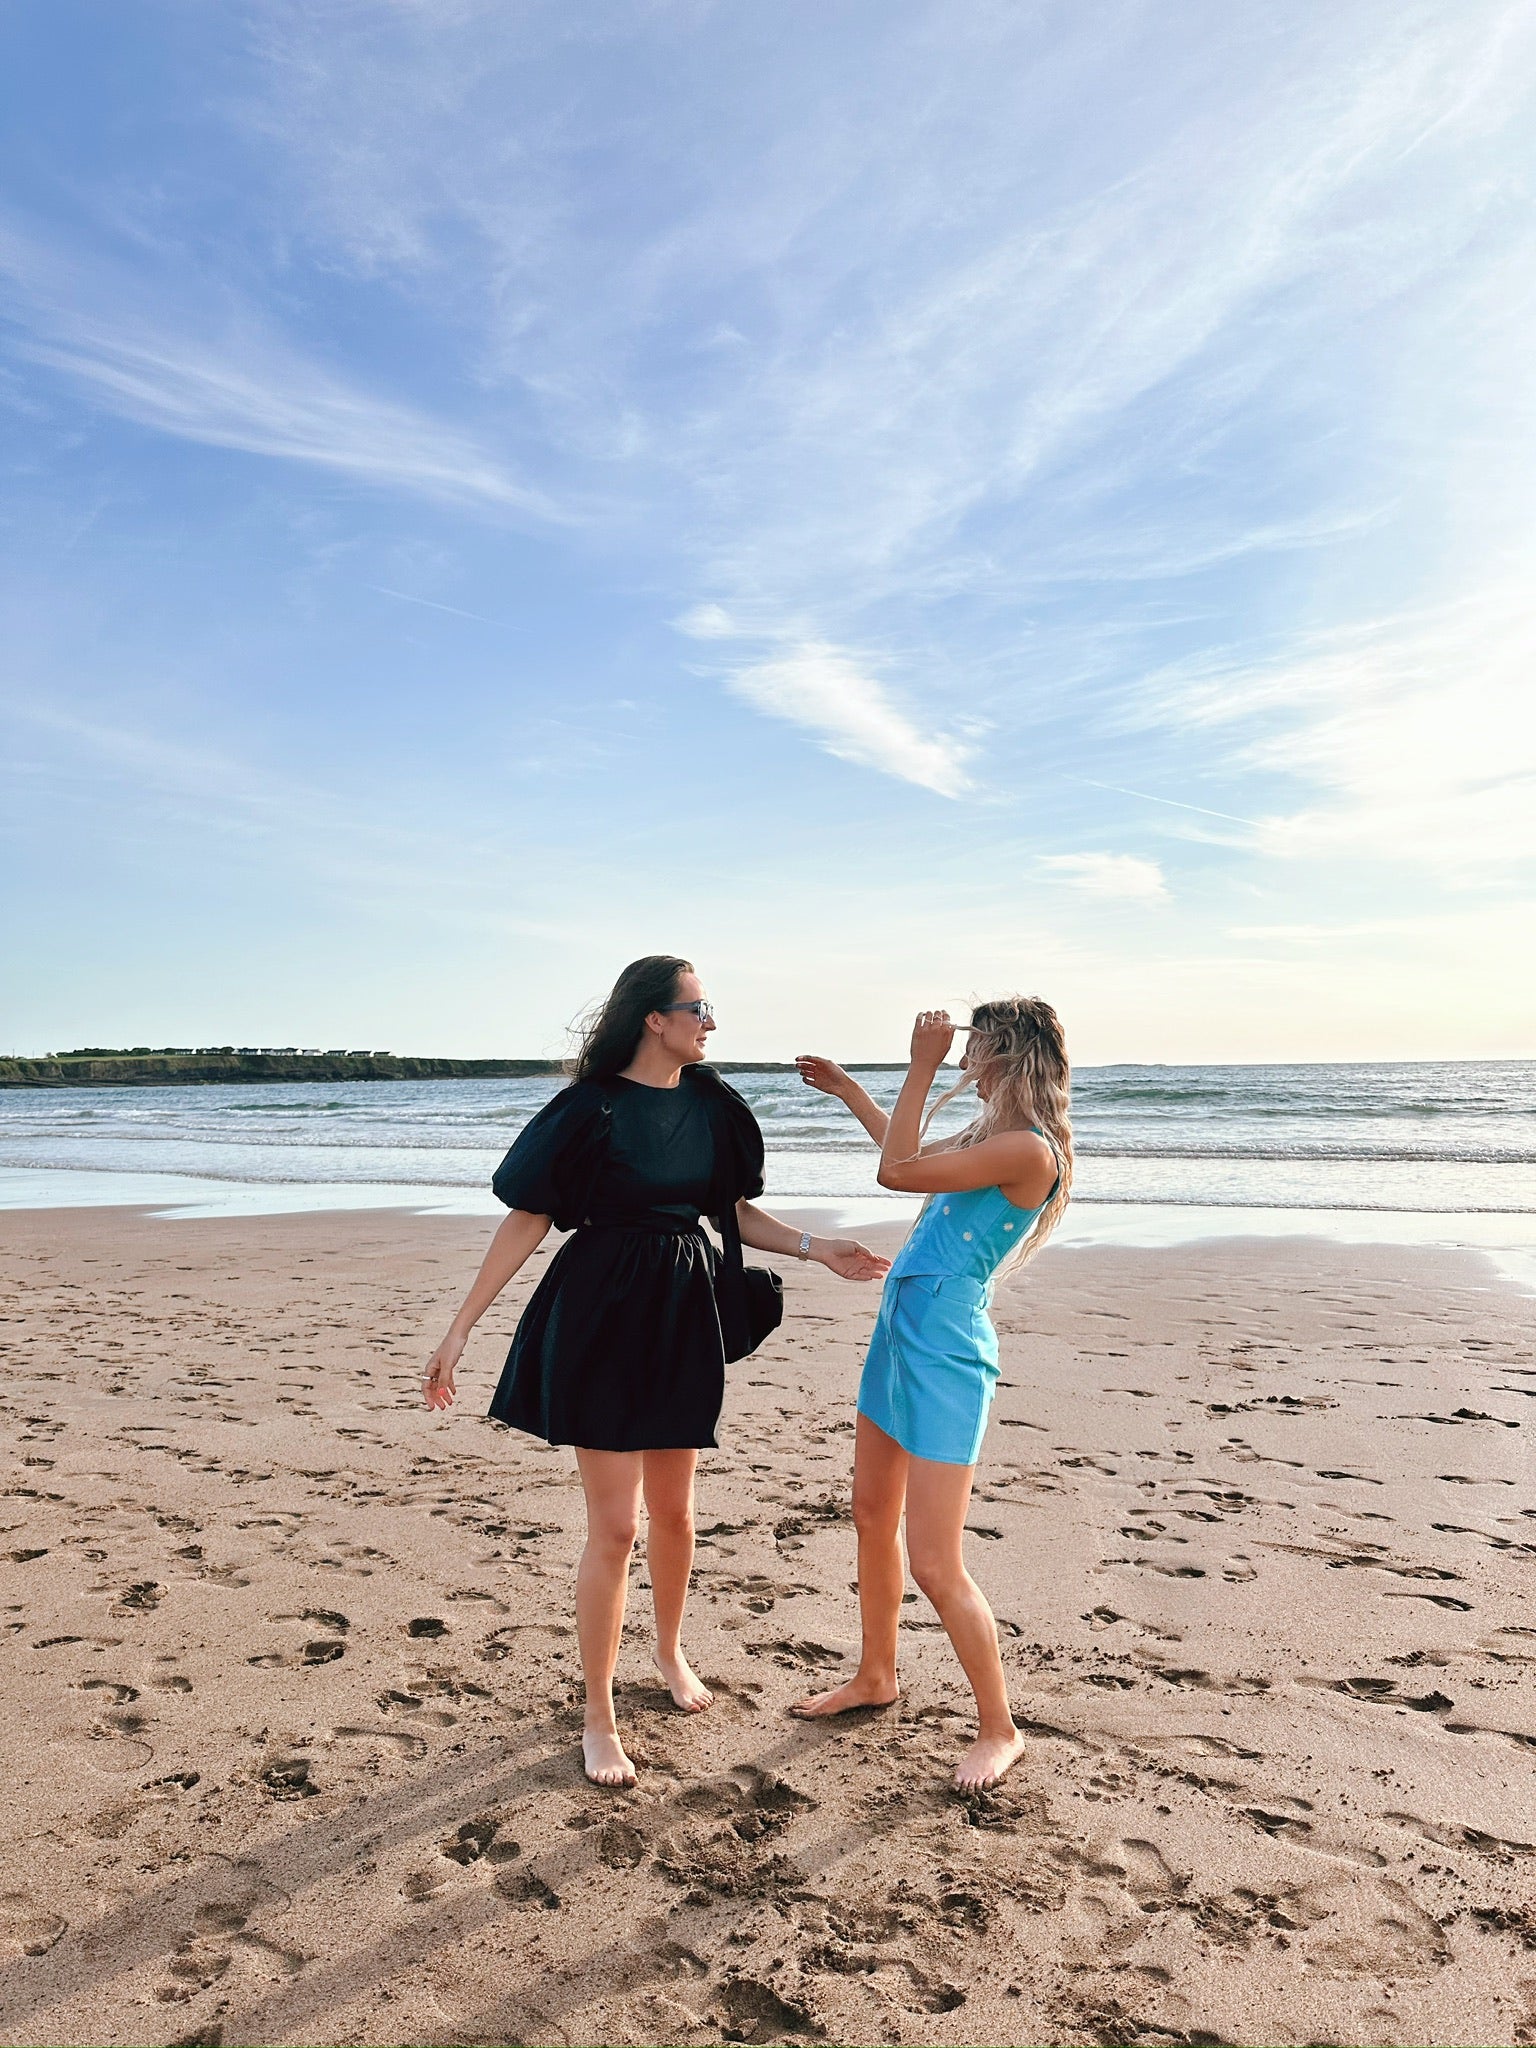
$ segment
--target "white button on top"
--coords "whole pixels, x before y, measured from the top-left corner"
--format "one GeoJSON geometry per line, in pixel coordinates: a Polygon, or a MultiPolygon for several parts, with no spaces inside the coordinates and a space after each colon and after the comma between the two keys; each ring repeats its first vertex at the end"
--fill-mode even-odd
{"type": "Polygon", "coordinates": [[[947,1216],[950,1212],[950,1205],[942,1205],[942,1213],[947,1216]]]}
{"type": "Polygon", "coordinates": [[[963,1238],[966,1242],[972,1240],[973,1233],[969,1230],[963,1231],[963,1238]]]}
{"type": "Polygon", "coordinates": [[[1004,1226],[1006,1232],[1013,1232],[1015,1225],[1011,1222],[1007,1222],[1004,1226]]]}

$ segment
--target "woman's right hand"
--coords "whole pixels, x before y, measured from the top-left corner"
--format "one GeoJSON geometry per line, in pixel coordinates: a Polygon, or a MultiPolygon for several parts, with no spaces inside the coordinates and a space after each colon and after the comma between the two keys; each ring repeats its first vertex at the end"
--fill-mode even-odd
{"type": "Polygon", "coordinates": [[[424,1382],[425,1405],[432,1410],[445,1409],[453,1405],[456,1393],[454,1373],[465,1346],[466,1338],[452,1329],[431,1357],[424,1382]]]}
{"type": "Polygon", "coordinates": [[[842,1068],[832,1061],[821,1056],[807,1054],[797,1056],[795,1063],[803,1083],[819,1091],[840,1098],[845,1096],[850,1086],[850,1077],[842,1068]]]}

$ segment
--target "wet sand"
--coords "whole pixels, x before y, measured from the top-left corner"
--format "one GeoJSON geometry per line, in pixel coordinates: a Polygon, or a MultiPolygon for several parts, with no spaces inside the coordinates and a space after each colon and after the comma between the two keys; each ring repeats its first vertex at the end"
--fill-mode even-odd
{"type": "Polygon", "coordinates": [[[967,1728],[964,1687],[930,1609],[912,1596],[900,1706],[836,1725],[786,1719],[788,1701],[850,1668],[857,1641],[848,1488],[855,1378],[877,1296],[788,1261],[786,1326],[732,1375],[719,1452],[705,1457],[691,1648],[718,1701],[697,1720],[675,1713],[648,1669],[643,1562],[620,1674],[640,1787],[603,1796],[580,1777],[571,1582],[582,1516],[571,1460],[482,1419],[526,1279],[472,1342],[456,1413],[431,1419],[417,1407],[419,1370],[479,1258],[484,1224],[379,1213],[173,1223],[98,1209],[0,1217],[8,1471],[0,1527],[7,1788],[0,1930],[0,2040],[11,2043],[1392,2042],[1536,2042],[1535,1305],[1474,1256],[1286,1241],[1156,1251],[1052,1249],[998,1298],[1004,1376],[971,1516],[973,1569],[996,1605],[1028,1754],[997,1793],[962,1801],[947,1780],[967,1728]]]}

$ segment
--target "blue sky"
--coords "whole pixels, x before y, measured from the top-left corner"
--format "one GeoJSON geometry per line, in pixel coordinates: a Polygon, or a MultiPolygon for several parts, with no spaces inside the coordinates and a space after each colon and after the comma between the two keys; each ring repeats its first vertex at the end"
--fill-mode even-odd
{"type": "Polygon", "coordinates": [[[1533,621],[1536,8],[1506,0],[1121,4],[632,4],[582,10],[510,0],[55,0],[0,15],[0,400],[4,421],[4,1044],[290,1042],[466,1053],[558,1051],[564,1022],[638,951],[691,953],[720,1005],[722,1054],[896,1056],[916,1005],[1020,987],[1056,1000],[1081,1060],[1536,1055],[1536,625],[1533,621]]]}

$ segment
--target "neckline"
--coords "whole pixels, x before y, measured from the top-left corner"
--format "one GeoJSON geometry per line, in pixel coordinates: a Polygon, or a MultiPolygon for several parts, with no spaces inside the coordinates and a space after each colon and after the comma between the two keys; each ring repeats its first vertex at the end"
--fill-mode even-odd
{"type": "Polygon", "coordinates": [[[623,1074],[614,1075],[610,1079],[656,1094],[674,1095],[682,1091],[682,1073],[685,1069],[680,1071],[678,1080],[669,1086],[645,1083],[623,1074]]]}

